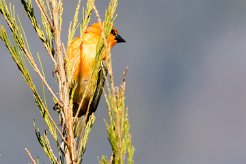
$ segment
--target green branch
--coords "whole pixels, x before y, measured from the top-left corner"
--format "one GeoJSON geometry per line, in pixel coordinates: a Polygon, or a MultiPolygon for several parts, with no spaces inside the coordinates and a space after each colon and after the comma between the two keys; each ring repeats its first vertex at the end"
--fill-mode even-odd
{"type": "MultiPolygon", "coordinates": [[[[39,53],[35,51],[36,56],[34,57],[31,50],[20,19],[15,13],[15,9],[13,5],[7,6],[6,0],[0,0],[0,12],[12,34],[11,38],[8,37],[6,30],[3,25],[0,25],[0,38],[6,46],[24,79],[32,92],[36,103],[47,126],[42,135],[34,122],[35,133],[38,141],[51,163],[69,163],[78,164],[82,162],[91,130],[95,122],[95,118],[94,114],[89,115],[89,109],[83,117],[78,118],[78,112],[74,116],[73,111],[73,96],[76,86],[71,85],[71,79],[68,79],[70,72],[66,73],[66,62],[64,58],[66,50],[61,39],[63,9],[62,0],[35,0],[37,6],[39,10],[38,14],[41,16],[41,24],[37,21],[32,2],[32,0],[21,0],[24,9],[35,31],[37,36],[45,48],[50,59],[53,63],[57,80],[58,96],[47,82],[45,74],[45,67],[43,67],[39,53]],[[52,109],[48,107],[46,101],[49,98],[56,102],[55,109],[59,109],[58,112],[59,121],[55,123],[55,119],[50,114],[52,109]],[[42,91],[39,93],[30,73],[31,70],[37,74],[42,83],[42,91]],[[46,89],[50,94],[50,96],[46,95],[46,89]],[[56,144],[56,150],[51,146],[56,144]],[[52,140],[48,138],[52,135],[52,140]],[[34,61],[37,57],[38,62],[34,61]]],[[[103,32],[101,38],[98,42],[97,46],[96,55],[88,83],[86,87],[84,97],[89,93],[94,93],[89,101],[88,110],[92,102],[100,99],[105,80],[106,82],[106,88],[104,94],[108,110],[109,120],[105,122],[109,142],[112,149],[112,155],[109,160],[104,155],[98,163],[107,164],[121,164],[126,163],[133,164],[134,148],[131,143],[130,124],[128,118],[128,110],[125,104],[125,73],[122,84],[118,87],[114,85],[113,73],[111,59],[110,48],[107,39],[113,26],[116,17],[115,13],[118,5],[118,0],[110,0],[106,10],[104,20],[102,21],[99,13],[94,3],[96,0],[87,0],[86,7],[81,10],[81,0],[78,0],[74,13],[74,17],[70,24],[68,31],[68,44],[70,44],[74,38],[75,33],[79,30],[82,43],[84,33],[91,19],[91,15],[94,11],[103,32]],[[100,58],[104,52],[108,57],[105,62],[100,58]],[[82,22],[79,24],[79,17],[82,17],[82,22]]],[[[33,163],[36,163],[32,156],[30,151],[26,149],[28,155],[33,163]]]]}

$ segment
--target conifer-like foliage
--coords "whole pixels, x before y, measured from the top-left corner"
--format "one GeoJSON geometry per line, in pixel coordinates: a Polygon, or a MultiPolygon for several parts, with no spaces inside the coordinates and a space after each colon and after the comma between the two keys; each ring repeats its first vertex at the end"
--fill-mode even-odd
{"type": "MultiPolygon", "coordinates": [[[[33,94],[35,101],[47,128],[43,130],[39,129],[34,121],[35,134],[44,152],[52,163],[62,164],[67,163],[78,164],[82,162],[90,132],[95,121],[94,114],[90,115],[87,121],[88,111],[82,120],[80,134],[75,138],[74,130],[75,121],[77,121],[78,113],[73,113],[73,86],[67,76],[65,56],[66,52],[66,47],[61,37],[61,32],[67,29],[62,29],[63,9],[64,8],[62,0],[35,0],[35,3],[31,0],[20,0],[28,18],[36,33],[36,37],[40,39],[42,46],[46,49],[46,54],[53,64],[53,68],[56,79],[56,88],[52,88],[46,78],[45,73],[47,70],[42,66],[41,57],[38,52],[31,51],[32,43],[27,38],[23,27],[21,21],[15,11],[14,5],[6,3],[6,0],[0,0],[0,12],[3,19],[7,22],[7,27],[0,25],[0,37],[8,50],[23,77],[33,94]],[[42,83],[42,92],[38,91],[39,86],[32,79],[30,71],[34,71],[42,83]],[[50,115],[53,108],[57,109],[57,117],[50,115]],[[47,99],[52,99],[54,107],[47,104],[47,99]],[[11,35],[8,36],[6,27],[11,31],[11,35]],[[34,4],[39,10],[34,12],[34,4]],[[37,21],[37,17],[41,17],[41,22],[37,21]],[[54,92],[58,89],[58,93],[54,92]]],[[[97,70],[103,66],[108,68],[102,72],[106,76],[104,94],[108,110],[109,120],[105,119],[106,130],[108,135],[108,139],[112,149],[112,154],[109,158],[103,155],[98,162],[104,164],[114,164],[133,163],[134,148],[131,143],[130,124],[128,118],[128,109],[125,105],[126,70],[124,73],[121,86],[115,86],[114,81],[109,46],[106,40],[112,28],[116,16],[115,12],[118,4],[118,0],[110,0],[106,10],[104,20],[102,20],[93,0],[87,0],[86,6],[81,7],[81,0],[78,0],[73,19],[70,24],[68,31],[68,44],[74,39],[76,31],[79,30],[81,38],[90,22],[91,15],[95,14],[100,23],[103,31],[101,39],[98,44],[96,58],[88,84],[91,93],[97,93],[96,83],[98,78],[97,70]],[[109,58],[105,61],[101,61],[100,56],[104,50],[108,54],[109,58]],[[79,22],[79,17],[82,17],[82,22],[79,22]]],[[[26,148],[27,153],[32,163],[39,163],[35,156],[26,148]]]]}

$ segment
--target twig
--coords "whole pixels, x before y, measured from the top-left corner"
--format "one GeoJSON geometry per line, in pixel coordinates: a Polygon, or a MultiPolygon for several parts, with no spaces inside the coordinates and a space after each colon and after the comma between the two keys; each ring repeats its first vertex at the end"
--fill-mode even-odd
{"type": "Polygon", "coordinates": [[[49,17],[45,11],[40,1],[41,0],[35,0],[37,4],[37,5],[41,12],[44,17],[48,23],[52,31],[54,31],[54,28],[52,24],[50,19],[49,18],[49,17]]]}
{"type": "Polygon", "coordinates": [[[60,26],[61,28],[60,15],[61,9],[58,7],[62,7],[61,5],[61,1],[56,0],[52,0],[51,2],[52,6],[52,10],[54,29],[55,41],[57,52],[58,70],[60,78],[60,80],[58,81],[60,97],[63,101],[63,106],[65,117],[66,130],[68,135],[67,137],[68,145],[68,151],[65,152],[66,160],[67,163],[71,163],[75,161],[74,139],[73,131],[72,110],[69,109],[69,90],[67,84],[67,80],[64,65],[64,61],[62,53],[61,31],[60,26]]]}
{"type": "MultiPolygon", "coordinates": [[[[52,32],[54,31],[54,26],[52,24],[50,19],[49,18],[49,17],[45,11],[40,1],[41,0],[35,0],[39,9],[40,9],[41,13],[45,19],[47,21],[52,32]]],[[[47,51],[51,59],[55,66],[56,68],[57,64],[57,63],[52,53],[53,52],[50,52],[48,47],[46,43],[44,44],[47,51]]]]}
{"type": "Polygon", "coordinates": [[[51,149],[50,141],[47,135],[47,131],[45,130],[44,140],[46,140],[46,144],[49,151],[50,149],[50,154],[52,155],[53,159],[54,160],[56,164],[59,164],[58,160],[54,153],[52,147],[51,149]]]}
{"type": "MultiPolygon", "coordinates": [[[[54,57],[52,51],[54,50],[50,49],[50,48],[48,44],[47,45],[47,40],[44,36],[44,34],[41,29],[37,22],[37,21],[32,12],[33,12],[33,7],[28,5],[27,5],[25,0],[22,1],[22,2],[26,11],[27,14],[33,26],[33,27],[41,41],[43,42],[44,46],[48,53],[48,54],[50,57],[55,66],[55,68],[57,64],[54,57]],[[31,7],[31,11],[30,9],[29,7],[31,7]]],[[[52,32],[53,30],[53,26],[48,22],[50,21],[47,17],[48,17],[46,13],[46,17],[45,16],[44,14],[43,17],[48,23],[49,28],[50,28],[52,32]]],[[[37,2],[37,0],[36,0],[37,5],[40,9],[42,15],[44,13],[44,9],[43,8],[41,2],[37,2]]],[[[38,0],[39,1],[41,0],[38,0]]]]}
{"type": "Polygon", "coordinates": [[[53,124],[61,137],[65,144],[66,143],[67,145],[67,142],[63,135],[62,134],[62,133],[59,128],[56,124],[54,120],[48,111],[48,109],[46,108],[44,108],[45,111],[53,124]]]}
{"type": "Polygon", "coordinates": [[[25,150],[26,152],[33,164],[36,164],[36,162],[32,156],[30,152],[26,147],[25,150]]]}
{"type": "Polygon", "coordinates": [[[63,107],[63,103],[61,102],[53,91],[49,84],[48,83],[45,78],[40,71],[31,55],[27,50],[25,46],[24,45],[22,46],[24,53],[25,53],[27,57],[29,62],[30,62],[33,67],[34,71],[36,72],[43,82],[47,88],[50,93],[58,104],[62,107],[63,107]]]}

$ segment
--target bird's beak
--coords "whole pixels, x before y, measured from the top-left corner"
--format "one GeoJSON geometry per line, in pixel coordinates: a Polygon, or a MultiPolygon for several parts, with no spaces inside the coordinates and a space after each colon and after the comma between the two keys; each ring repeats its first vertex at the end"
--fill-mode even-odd
{"type": "Polygon", "coordinates": [[[116,43],[121,43],[126,42],[120,35],[115,35],[115,40],[118,42],[116,43]]]}

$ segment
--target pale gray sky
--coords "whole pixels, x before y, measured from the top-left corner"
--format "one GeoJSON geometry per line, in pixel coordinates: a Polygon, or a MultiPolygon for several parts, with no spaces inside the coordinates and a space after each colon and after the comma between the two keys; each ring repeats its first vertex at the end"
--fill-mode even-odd
{"type": "MultiPolygon", "coordinates": [[[[246,0],[156,0],[152,1],[144,0],[135,0],[133,1],[119,1],[118,16],[115,25],[123,37],[127,40],[127,44],[119,44],[112,50],[115,75],[119,80],[125,67],[130,66],[127,80],[127,102],[132,127],[133,143],[136,148],[135,163],[178,164],[246,164],[246,51],[246,0]]],[[[36,157],[40,155],[41,163],[49,163],[35,137],[32,120],[37,118],[39,126],[43,125],[31,94],[2,42],[0,42],[0,71],[1,77],[0,84],[0,163],[26,163],[30,162],[23,148],[28,147],[36,157]]],[[[103,154],[110,155],[110,147],[107,140],[103,120],[106,116],[106,110],[103,98],[96,113],[97,119],[89,141],[85,156],[84,163],[97,163],[97,158],[103,154]]],[[[8,0],[16,5],[16,9],[24,23],[31,46],[33,52],[39,51],[41,55],[46,55],[35,35],[21,6],[20,1],[8,0]]],[[[67,32],[66,28],[75,6],[75,1],[64,1],[64,40],[66,40],[67,32]]],[[[45,62],[50,83],[54,80],[51,75],[52,68],[49,62],[45,62]]],[[[100,0],[97,4],[101,12],[105,9],[105,2],[100,0]]],[[[1,25],[4,22],[0,16],[1,25]]]]}

